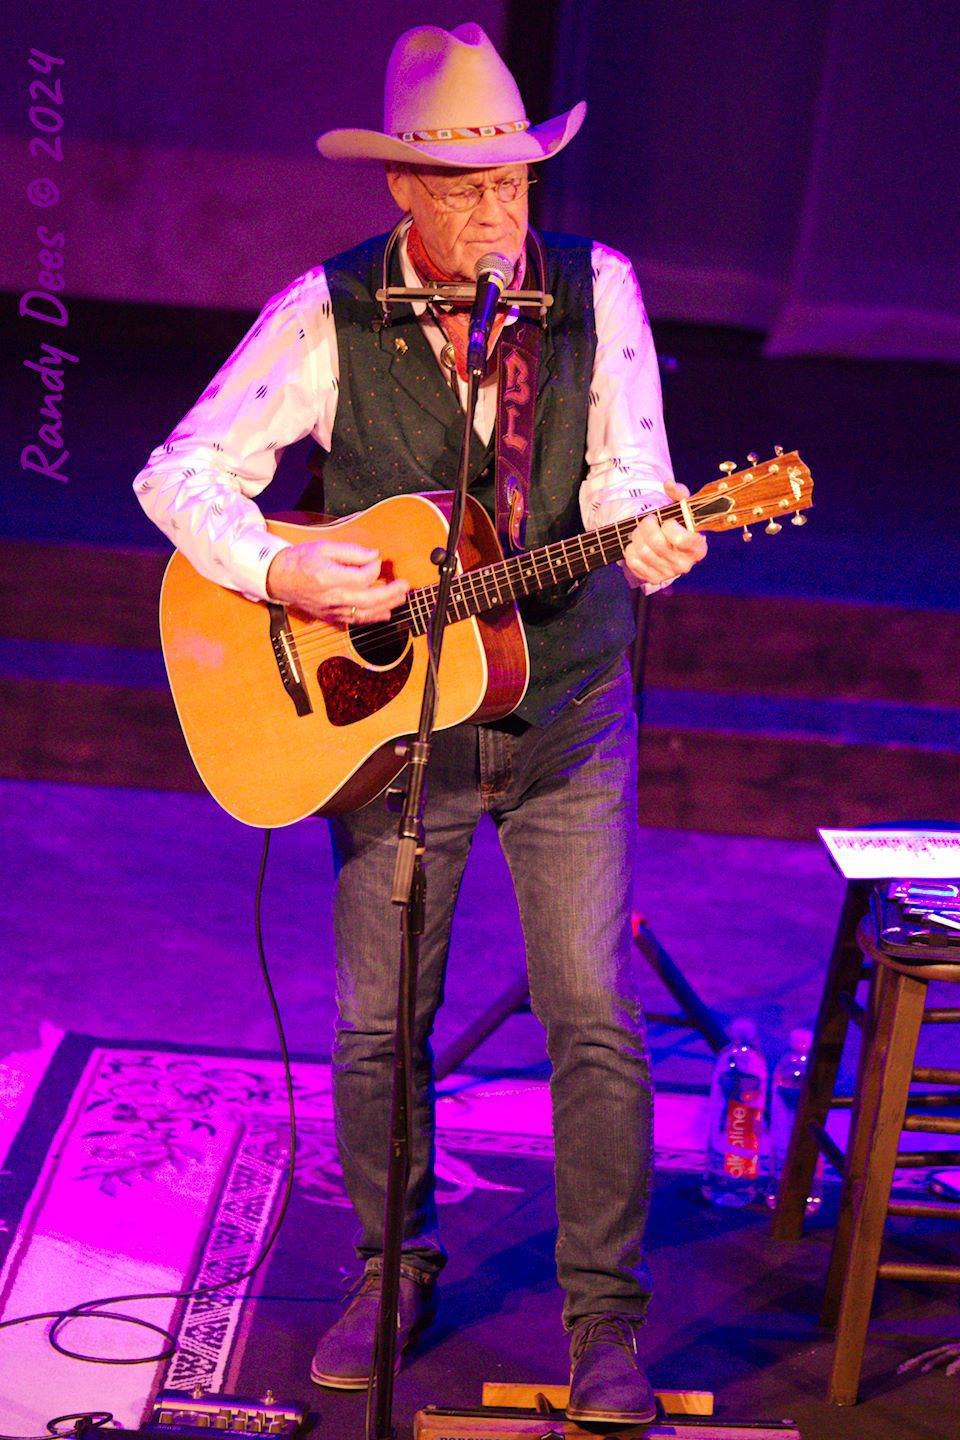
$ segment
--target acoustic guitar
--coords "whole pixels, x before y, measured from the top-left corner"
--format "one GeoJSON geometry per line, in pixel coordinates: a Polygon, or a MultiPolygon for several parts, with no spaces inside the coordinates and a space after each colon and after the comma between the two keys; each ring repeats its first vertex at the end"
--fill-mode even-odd
{"type": "MultiPolygon", "coordinates": [[[[452,494],[436,492],[395,496],[345,519],[309,518],[309,524],[268,519],[268,529],[294,544],[317,539],[318,533],[379,550],[384,579],[402,576],[412,584],[405,601],[385,622],[344,626],[316,619],[279,604],[253,601],[202,577],[178,551],[165,571],[160,604],[163,655],[181,726],[194,764],[211,795],[227,812],[246,824],[261,827],[285,826],[313,814],[337,814],[359,807],[385,789],[405,765],[401,741],[416,732],[427,663],[426,635],[438,587],[433,552],[445,548],[452,494]]],[[[501,718],[518,707],[529,681],[528,652],[516,600],[620,560],[637,521],[630,518],[504,559],[491,521],[479,503],[469,497],[439,671],[437,728],[501,718]]],[[[813,478],[795,451],[735,473],[732,466],[690,498],[649,513],[678,520],[694,530],[730,531],[768,520],[767,531],[774,534],[788,515],[799,525],[812,501],[813,478]]]]}

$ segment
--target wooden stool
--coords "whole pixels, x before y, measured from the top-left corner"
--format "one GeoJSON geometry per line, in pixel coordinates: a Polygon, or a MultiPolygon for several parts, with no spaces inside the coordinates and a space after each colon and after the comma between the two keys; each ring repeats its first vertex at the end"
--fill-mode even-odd
{"type": "Polygon", "coordinates": [[[843,1173],[844,1154],[826,1133],[826,1121],[830,1107],[852,1103],[852,1097],[835,1096],[834,1091],[841,1057],[851,1020],[860,1025],[863,1013],[856,1001],[857,984],[864,975],[864,960],[856,941],[856,927],[867,908],[871,882],[860,880],[848,882],[829,961],[809,1058],[781,1178],[773,1222],[773,1237],[782,1240],[797,1240],[802,1236],[807,1196],[811,1193],[815,1168],[821,1149],[836,1170],[843,1173]]]}
{"type": "Polygon", "coordinates": [[[921,1023],[960,1023],[960,1008],[924,1009],[929,980],[960,982],[960,958],[955,951],[918,947],[918,963],[890,957],[877,946],[869,917],[853,928],[870,892],[868,882],[851,882],[848,889],[826,981],[810,1059],[777,1200],[773,1235],[785,1239],[798,1239],[818,1149],[844,1174],[843,1186],[821,1318],[824,1324],[837,1326],[828,1398],[840,1405],[855,1404],[876,1277],[960,1284],[960,1265],[879,1262],[886,1215],[960,1219],[960,1202],[889,1201],[895,1169],[960,1164],[960,1150],[897,1152],[901,1130],[960,1134],[960,1119],[908,1112],[908,1103],[949,1107],[960,1103],[960,1096],[948,1091],[909,1096],[910,1081],[960,1087],[960,1069],[914,1065],[921,1023]],[[825,1132],[825,1123],[849,1019],[861,1025],[862,1038],[847,1151],[845,1156],[825,1132]],[[865,972],[871,978],[867,1010],[859,1008],[853,992],[865,972]]]}

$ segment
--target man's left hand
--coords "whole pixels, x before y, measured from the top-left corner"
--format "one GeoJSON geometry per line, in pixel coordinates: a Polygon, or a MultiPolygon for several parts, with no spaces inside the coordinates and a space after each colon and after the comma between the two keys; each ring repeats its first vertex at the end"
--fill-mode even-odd
{"type": "MultiPolygon", "coordinates": [[[[661,584],[687,572],[707,554],[707,542],[701,533],[691,530],[675,519],[666,519],[661,526],[654,513],[642,517],[633,533],[624,554],[624,563],[630,573],[645,584],[661,584]]],[[[665,493],[673,500],[685,498],[690,494],[688,489],[672,480],[664,482],[665,493]]]]}

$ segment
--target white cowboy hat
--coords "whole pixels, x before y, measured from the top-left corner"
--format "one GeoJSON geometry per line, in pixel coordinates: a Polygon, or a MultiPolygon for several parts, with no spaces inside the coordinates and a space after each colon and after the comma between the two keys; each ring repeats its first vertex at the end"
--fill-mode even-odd
{"type": "Polygon", "coordinates": [[[330,159],[375,160],[468,168],[488,168],[516,162],[540,162],[559,152],[578,132],[587,111],[582,101],[565,114],[533,127],[527,119],[516,82],[481,26],[468,22],[450,31],[427,25],[408,30],[396,42],[387,65],[384,102],[384,130],[337,129],[323,133],[316,142],[320,153],[330,159]]]}

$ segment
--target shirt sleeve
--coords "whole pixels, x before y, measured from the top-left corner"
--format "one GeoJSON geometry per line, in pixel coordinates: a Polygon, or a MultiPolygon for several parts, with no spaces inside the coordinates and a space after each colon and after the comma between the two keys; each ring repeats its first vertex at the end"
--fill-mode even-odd
{"type": "MultiPolygon", "coordinates": [[[[580,490],[581,516],[585,529],[593,529],[668,503],[663,485],[673,474],[664,424],[659,370],[652,334],[633,266],[625,256],[595,242],[592,251],[593,293],[597,340],[589,401],[585,457],[589,468],[580,490]]],[[[662,586],[645,586],[648,593],[662,586]]],[[[628,572],[628,581],[639,584],[628,572]]]]}
{"type": "Polygon", "coordinates": [[[134,481],[134,492],[147,514],[205,577],[258,600],[266,599],[266,575],[272,558],[288,543],[270,533],[255,499],[272,479],[284,447],[309,434],[330,449],[339,385],[337,341],[326,278],[321,267],[304,274],[269,301],[249,331],[178,426],[152,454],[134,481]]]}

